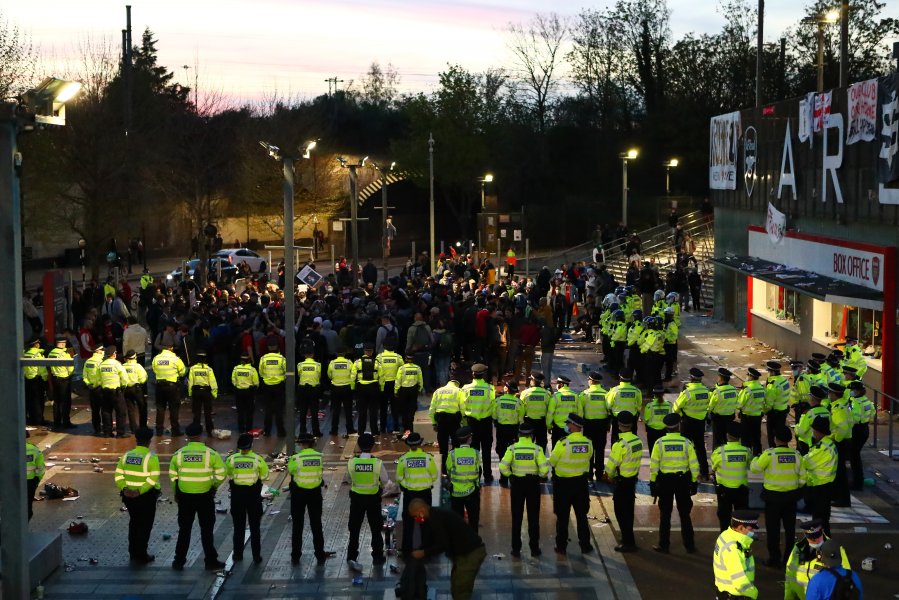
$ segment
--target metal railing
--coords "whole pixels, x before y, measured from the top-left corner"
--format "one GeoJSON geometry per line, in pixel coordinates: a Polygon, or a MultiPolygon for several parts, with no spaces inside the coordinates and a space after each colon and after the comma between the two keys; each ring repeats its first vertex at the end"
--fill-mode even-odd
{"type": "Polygon", "coordinates": [[[872,424],[873,429],[873,433],[870,446],[877,449],[879,445],[879,435],[878,418],[881,412],[885,413],[887,420],[887,442],[886,447],[888,456],[894,460],[899,460],[894,449],[894,432],[896,420],[894,417],[899,409],[899,399],[884,393],[878,389],[869,388],[873,393],[873,397],[872,401],[877,409],[874,420],[872,424]],[[889,400],[889,409],[885,411],[880,411],[881,397],[889,400]]]}

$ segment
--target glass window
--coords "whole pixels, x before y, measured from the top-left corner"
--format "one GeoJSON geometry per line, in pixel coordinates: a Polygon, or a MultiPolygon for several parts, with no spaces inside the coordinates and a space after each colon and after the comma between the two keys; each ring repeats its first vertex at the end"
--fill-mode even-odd
{"type": "Polygon", "coordinates": [[[867,356],[880,359],[882,344],[882,325],[883,315],[882,311],[839,304],[830,304],[830,330],[825,332],[825,337],[839,343],[844,342],[847,335],[857,336],[859,346],[867,356]]]}
{"type": "Polygon", "coordinates": [[[766,291],[766,297],[765,308],[767,312],[777,320],[788,321],[798,325],[799,303],[799,293],[776,285],[765,283],[766,291]]]}

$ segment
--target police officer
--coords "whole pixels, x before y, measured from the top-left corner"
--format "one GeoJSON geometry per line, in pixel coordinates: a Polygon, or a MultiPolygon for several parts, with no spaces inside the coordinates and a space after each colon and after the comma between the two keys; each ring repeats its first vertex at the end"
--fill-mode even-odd
{"type": "Polygon", "coordinates": [[[642,406],[642,391],[632,384],[633,370],[626,368],[619,373],[620,384],[610,389],[606,397],[609,411],[611,418],[611,443],[617,442],[619,431],[617,421],[617,416],[620,412],[625,410],[633,414],[637,414],[640,410],[642,406]]]}
{"type": "MultiPolygon", "coordinates": [[[[729,423],[734,420],[738,404],[738,393],[735,387],[729,383],[733,373],[727,369],[722,367],[717,370],[717,382],[715,387],[712,391],[708,409],[712,419],[713,439],[713,449],[724,444],[729,423]]],[[[729,518],[722,526],[722,530],[727,529],[729,522],[729,518]]]]}
{"type": "Polygon", "coordinates": [[[180,398],[179,380],[186,375],[186,369],[182,360],[172,352],[172,344],[167,342],[162,345],[162,351],[152,360],[151,367],[155,376],[156,414],[156,435],[163,436],[166,410],[169,411],[171,434],[176,437],[181,435],[181,428],[179,422],[180,398]]]}
{"type": "Polygon", "coordinates": [[[652,450],[650,464],[650,494],[658,500],[660,518],[659,525],[659,541],[652,549],[658,552],[669,553],[670,544],[671,513],[676,500],[680,520],[682,541],[688,553],[696,553],[691,515],[693,503],[691,498],[698,490],[699,465],[692,442],[678,432],[682,418],[676,413],[671,413],[663,419],[667,433],[659,439],[652,450]]]}
{"type": "Polygon", "coordinates": [[[154,561],[155,557],[147,552],[148,543],[155,518],[157,502],[160,492],[160,464],[158,456],[149,450],[148,446],[153,436],[153,431],[144,425],[135,431],[136,447],[119,458],[115,472],[115,483],[120,492],[123,504],[128,509],[129,521],[128,541],[131,561],[144,564],[154,561]]]}
{"type": "Polygon", "coordinates": [[[846,395],[844,386],[833,381],[828,387],[831,417],[831,431],[838,455],[837,470],[833,485],[833,506],[849,507],[851,501],[846,463],[849,459],[853,424],[853,417],[850,403],[846,395]]]}
{"type": "Polygon", "coordinates": [[[524,512],[526,505],[528,516],[528,533],[531,555],[536,558],[542,554],[539,546],[540,530],[539,522],[541,498],[540,483],[549,474],[549,463],[542,449],[533,442],[533,427],[528,423],[522,423],[519,427],[519,440],[507,448],[499,464],[500,473],[509,479],[512,523],[512,546],[511,555],[517,558],[521,556],[521,531],[524,512]]]}
{"type": "Polygon", "coordinates": [[[758,380],[761,374],[757,369],[750,367],[747,371],[747,378],[740,391],[738,397],[740,420],[743,426],[743,435],[742,444],[752,449],[754,457],[761,454],[761,422],[765,404],[765,389],[758,380]]]}
{"type": "Polygon", "coordinates": [[[776,447],[769,448],[751,462],[751,472],[763,474],[763,488],[762,499],[765,503],[766,531],[769,559],[764,563],[769,566],[778,568],[784,565],[780,541],[780,529],[783,524],[786,541],[786,548],[791,548],[795,540],[796,507],[801,487],[805,484],[806,474],[802,459],[798,452],[788,446],[793,436],[788,427],[784,426],[775,432],[776,447]]]}
{"type": "Polygon", "coordinates": [[[251,356],[247,353],[243,353],[240,358],[240,363],[233,368],[231,376],[232,385],[235,391],[235,397],[237,417],[237,428],[240,433],[246,433],[253,429],[253,420],[255,408],[255,393],[259,386],[259,377],[256,368],[252,365],[251,356]]]}
{"type": "Polygon", "coordinates": [[[771,448],[774,444],[774,431],[786,424],[786,419],[789,407],[790,386],[788,379],[781,374],[781,364],[776,361],[767,361],[766,366],[768,377],[765,385],[768,443],[771,448]]]}
{"type": "Polygon", "coordinates": [[[852,472],[852,489],[858,491],[863,490],[864,472],[861,456],[861,452],[867,442],[870,432],[870,424],[876,416],[876,409],[873,403],[866,397],[864,384],[857,380],[848,382],[848,388],[851,399],[851,407],[853,426],[850,447],[850,464],[852,472]]]}
{"type": "Polygon", "coordinates": [[[661,371],[664,359],[664,345],[665,337],[663,329],[663,320],[659,317],[649,317],[643,321],[647,324],[647,328],[644,332],[640,344],[640,350],[643,361],[643,383],[646,390],[662,383],[661,371]]]}
{"type": "Polygon", "coordinates": [[[636,425],[636,417],[628,411],[621,411],[618,416],[619,425],[621,432],[618,441],[612,445],[610,456],[606,464],[606,474],[609,481],[614,483],[613,500],[614,510],[621,534],[620,544],[614,547],[617,552],[632,552],[637,550],[633,528],[636,485],[643,453],[643,443],[632,431],[636,425]]]}
{"type": "Polygon", "coordinates": [[[268,477],[269,468],[264,459],[252,451],[253,437],[246,432],[239,436],[237,443],[238,452],[229,456],[225,463],[225,472],[230,481],[231,503],[231,513],[233,524],[233,559],[240,562],[243,558],[245,532],[248,521],[250,532],[250,542],[254,560],[257,564],[262,562],[260,525],[262,512],[262,500],[261,495],[262,481],[268,477]]]}
{"type": "Polygon", "coordinates": [[[566,436],[565,429],[567,417],[571,413],[578,413],[578,408],[577,395],[569,388],[570,378],[563,376],[557,376],[557,391],[551,395],[548,406],[546,418],[547,429],[551,431],[553,446],[566,436]]]}
{"type": "Polygon", "coordinates": [[[356,432],[352,419],[354,378],[353,363],[345,357],[345,350],[339,349],[336,357],[328,364],[327,375],[331,385],[331,423],[330,436],[338,435],[341,412],[344,413],[346,432],[347,436],[356,432]]]}
{"type": "MultiPolygon", "coordinates": [[[[48,374],[46,366],[29,366],[23,366],[25,382],[26,412],[26,424],[34,426],[44,426],[44,408],[48,374]]],[[[38,338],[28,343],[23,358],[45,358],[38,338]]]]}
{"type": "Polygon", "coordinates": [[[493,443],[493,429],[492,416],[494,411],[495,397],[495,388],[484,380],[488,370],[487,366],[477,362],[471,368],[473,382],[462,387],[464,396],[463,405],[463,414],[473,433],[473,447],[481,452],[485,484],[491,484],[494,478],[491,467],[491,454],[493,443]]]}
{"type": "Polygon", "coordinates": [[[594,449],[593,464],[593,474],[597,480],[601,479],[604,471],[604,463],[605,451],[610,422],[610,415],[606,399],[608,392],[601,384],[602,375],[597,371],[591,371],[588,375],[588,387],[577,396],[577,413],[583,416],[585,420],[584,434],[591,440],[594,449]]]}
{"type": "Polygon", "coordinates": [[[543,385],[544,377],[542,373],[533,372],[530,378],[530,386],[523,391],[520,396],[523,409],[523,421],[532,425],[534,443],[546,452],[547,440],[547,429],[546,416],[550,393],[543,385]]]}
{"type": "Polygon", "coordinates": [[[851,335],[847,335],[845,341],[843,363],[846,366],[850,366],[856,370],[856,374],[859,380],[862,380],[867,370],[867,363],[862,351],[858,344],[857,338],[851,335]]]}
{"type": "Polygon", "coordinates": [[[731,522],[731,517],[734,511],[748,508],[749,495],[748,480],[749,468],[753,457],[751,450],[740,443],[742,432],[742,426],[740,422],[732,421],[727,424],[726,443],[714,449],[711,458],[711,469],[715,473],[716,489],[718,503],[717,514],[721,531],[725,531],[731,522]]]}
{"type": "Polygon", "coordinates": [[[82,368],[82,378],[88,390],[89,403],[91,411],[91,419],[94,435],[98,436],[102,435],[101,413],[101,396],[100,373],[99,367],[104,358],[104,350],[102,346],[98,346],[94,351],[91,357],[86,360],[82,368]]]}
{"type": "Polygon", "coordinates": [[[803,413],[795,428],[795,432],[797,439],[797,449],[802,455],[806,455],[809,451],[813,442],[813,432],[812,425],[816,418],[823,417],[828,421],[828,435],[829,433],[829,426],[830,412],[821,404],[827,395],[826,389],[818,385],[814,385],[810,388],[808,397],[809,401],[808,409],[803,413]]]}
{"type": "Polygon", "coordinates": [[[143,366],[137,362],[137,355],[134,350],[130,350],[124,355],[125,360],[123,366],[128,376],[128,382],[123,389],[125,403],[130,427],[133,434],[139,428],[146,427],[148,418],[147,403],[144,391],[147,380],[147,373],[143,366]]]}
{"type": "MultiPolygon", "coordinates": [[[[437,465],[430,453],[425,452],[421,449],[422,439],[421,435],[413,431],[406,439],[406,443],[411,449],[400,457],[397,464],[396,477],[402,491],[402,513],[405,519],[408,515],[409,503],[416,498],[421,498],[430,505],[432,501],[433,486],[438,480],[437,465]]],[[[405,553],[412,551],[413,526],[411,522],[406,522],[403,528],[403,537],[401,550],[405,553]]]]}
{"type": "Polygon", "coordinates": [[[271,430],[273,418],[277,427],[279,437],[284,437],[286,433],[284,422],[284,413],[286,362],[285,357],[279,352],[277,344],[268,344],[268,352],[260,358],[258,372],[262,381],[261,388],[261,395],[264,405],[264,422],[263,435],[267,437],[271,435],[271,430]]]}
{"type": "MultiPolygon", "coordinates": [[[[347,561],[356,561],[359,553],[359,539],[362,522],[365,517],[370,527],[373,564],[378,565],[386,562],[382,529],[381,499],[383,486],[388,483],[388,477],[381,460],[370,455],[375,443],[374,437],[368,433],[362,433],[356,442],[360,450],[360,456],[349,459],[345,481],[351,484],[349,519],[348,525],[349,533],[349,541],[347,551],[347,561]]],[[[408,527],[411,533],[412,527],[408,527]]]]}
{"type": "Polygon", "coordinates": [[[321,562],[334,556],[333,552],[325,551],[322,520],[323,504],[322,490],[323,486],[323,473],[322,454],[314,449],[315,437],[308,433],[301,433],[298,437],[300,448],[299,452],[291,457],[288,463],[288,471],[291,476],[290,491],[291,495],[290,504],[292,527],[292,549],[291,558],[292,564],[297,565],[302,554],[304,520],[306,512],[308,512],[314,550],[316,559],[321,562]]]}
{"type": "Polygon", "coordinates": [[[702,481],[709,481],[709,469],[704,437],[705,431],[705,420],[707,416],[711,395],[708,389],[701,381],[704,374],[699,368],[690,368],[690,379],[674,403],[673,410],[682,416],[682,432],[693,444],[699,464],[702,481]]]}
{"type": "Polygon", "coordinates": [[[624,352],[627,346],[627,325],[624,311],[619,309],[612,314],[612,321],[610,329],[610,342],[611,354],[609,357],[609,368],[614,372],[620,371],[624,366],[624,352]]]}
{"type": "Polygon", "coordinates": [[[803,465],[806,471],[806,486],[804,490],[805,509],[813,518],[820,519],[826,533],[830,533],[831,500],[833,495],[832,489],[837,470],[838,453],[830,436],[830,420],[825,416],[817,416],[812,423],[813,440],[807,453],[802,458],[803,465]]]}
{"type": "Polygon", "coordinates": [[[179,530],[174,558],[172,564],[174,570],[183,570],[190,541],[194,518],[199,521],[206,570],[222,569],[226,565],[218,560],[218,556],[214,543],[215,504],[214,499],[218,486],[225,481],[225,469],[221,456],[201,442],[202,426],[192,422],[186,429],[188,443],[173,454],[169,468],[169,473],[178,508],[178,524],[179,530]]]}
{"type": "Polygon", "coordinates": [[[402,419],[402,430],[407,431],[413,431],[414,418],[418,405],[418,396],[424,389],[422,371],[419,365],[415,363],[415,355],[410,353],[406,355],[404,364],[398,368],[396,378],[396,400],[399,405],[402,419]]]}
{"type": "MultiPolygon", "coordinates": [[[[54,403],[53,410],[53,429],[57,431],[64,429],[70,429],[76,427],[71,422],[71,378],[74,371],[74,366],[70,365],[52,366],[48,370],[52,376],[53,396],[54,403]]],[[[49,352],[48,358],[55,359],[71,359],[74,355],[67,347],[67,338],[61,335],[56,337],[56,347],[49,352]]]]}
{"type": "Polygon", "coordinates": [[[642,416],[646,432],[647,444],[650,455],[657,440],[664,435],[665,431],[664,419],[672,410],[672,404],[664,398],[665,389],[660,385],[653,387],[652,394],[652,398],[643,408],[642,416]]]}
{"type": "Polygon", "coordinates": [[[363,342],[363,355],[355,361],[353,369],[355,380],[355,392],[357,412],[357,432],[371,431],[374,435],[379,435],[378,411],[379,403],[378,362],[374,355],[375,346],[372,341],[363,342]]]}
{"type": "Polygon", "coordinates": [[[122,393],[122,388],[130,382],[129,376],[122,365],[117,359],[117,352],[115,346],[107,346],[105,350],[105,358],[99,368],[102,400],[101,407],[101,416],[103,432],[101,437],[112,437],[113,431],[113,413],[115,413],[116,436],[120,438],[130,437],[131,434],[125,431],[125,420],[124,399],[122,393]]]}
{"type": "MultiPolygon", "coordinates": [[[[805,600],[807,587],[811,578],[821,571],[827,568],[821,560],[820,550],[823,545],[830,537],[824,527],[824,523],[819,519],[813,519],[799,524],[805,535],[795,543],[788,559],[785,572],[785,600],[805,600]]],[[[843,569],[851,569],[849,561],[844,549],[841,549],[841,558],[843,569]]]]}
{"type": "Polygon", "coordinates": [[[381,392],[380,401],[380,432],[385,433],[391,430],[388,427],[388,407],[390,410],[390,414],[393,426],[392,430],[394,434],[400,433],[400,409],[395,397],[396,377],[397,371],[403,363],[402,357],[395,352],[396,342],[387,338],[384,342],[384,348],[377,358],[379,381],[379,387],[381,392]]]}
{"type": "Polygon", "coordinates": [[[802,413],[809,408],[809,397],[811,385],[816,384],[813,377],[806,373],[803,373],[805,363],[801,361],[791,361],[790,364],[793,376],[793,382],[790,390],[789,399],[789,403],[793,410],[794,418],[794,423],[799,423],[802,413]]]}
{"type": "Polygon", "coordinates": [[[674,308],[669,306],[664,309],[664,329],[663,331],[664,341],[665,372],[664,381],[670,381],[676,371],[677,353],[677,345],[679,329],[679,323],[675,319],[674,308]]]}
{"type": "Polygon", "coordinates": [[[549,459],[553,469],[553,489],[554,511],[556,518],[556,530],[555,553],[562,555],[567,554],[568,530],[570,511],[574,510],[581,553],[589,553],[593,551],[587,517],[589,502],[588,476],[591,471],[593,448],[589,439],[582,433],[585,423],[584,419],[576,413],[569,413],[566,422],[566,437],[556,442],[549,459]]]}
{"type": "MultiPolygon", "coordinates": [[[[26,470],[26,474],[28,509],[28,520],[30,521],[33,516],[33,504],[38,485],[45,472],[45,463],[43,454],[37,446],[31,443],[26,441],[25,446],[26,470]]],[[[26,439],[31,435],[26,431],[26,439]]]]}
{"type": "Polygon", "coordinates": [[[433,393],[429,409],[429,417],[437,435],[437,439],[440,450],[442,464],[446,464],[446,459],[449,452],[449,438],[460,428],[462,417],[462,407],[464,400],[464,394],[459,386],[459,382],[454,377],[444,386],[438,389],[433,393]]]}
{"type": "Polygon", "coordinates": [[[716,541],[713,559],[713,567],[718,600],[733,599],[758,599],[759,591],[755,584],[755,562],[751,550],[758,524],[758,513],[747,510],[738,510],[733,513],[729,527],[720,534],[716,541]]]}
{"type": "Polygon", "coordinates": [[[633,370],[638,380],[641,380],[642,358],[640,350],[640,343],[645,327],[643,320],[643,312],[640,308],[632,311],[632,319],[628,329],[627,338],[628,352],[626,366],[633,370]]]}
{"type": "Polygon", "coordinates": [[[313,358],[315,350],[313,344],[307,341],[300,347],[301,359],[297,366],[297,380],[298,386],[297,390],[298,410],[300,417],[300,434],[307,433],[307,412],[311,423],[312,434],[318,438],[322,437],[318,416],[320,405],[321,383],[321,364],[313,358]]]}
{"type": "MultiPolygon", "coordinates": [[[[504,393],[495,400],[493,418],[496,430],[496,453],[498,461],[502,459],[506,453],[506,449],[513,443],[518,433],[523,411],[518,396],[518,386],[516,381],[509,381],[504,384],[504,393]]],[[[507,477],[500,474],[500,485],[506,485],[508,481],[507,477]]]]}
{"type": "Polygon", "coordinates": [[[188,396],[192,402],[193,422],[199,424],[201,420],[201,416],[205,416],[205,426],[207,434],[211,434],[214,428],[212,418],[212,402],[218,393],[218,385],[213,370],[206,362],[206,353],[202,351],[196,353],[197,363],[191,366],[188,372],[188,396]]]}
{"type": "Polygon", "coordinates": [[[455,442],[454,447],[445,460],[446,476],[451,491],[450,504],[452,509],[463,519],[467,511],[469,526],[476,531],[479,525],[480,503],[481,455],[479,451],[471,447],[472,432],[471,428],[466,426],[458,429],[455,433],[455,442]]]}

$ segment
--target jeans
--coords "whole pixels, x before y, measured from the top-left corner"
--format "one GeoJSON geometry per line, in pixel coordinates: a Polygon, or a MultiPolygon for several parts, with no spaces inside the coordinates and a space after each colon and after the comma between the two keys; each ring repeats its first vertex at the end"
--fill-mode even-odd
{"type": "Polygon", "coordinates": [[[554,351],[549,351],[543,350],[541,353],[540,366],[546,382],[548,382],[552,379],[551,375],[554,355],[554,351]]]}

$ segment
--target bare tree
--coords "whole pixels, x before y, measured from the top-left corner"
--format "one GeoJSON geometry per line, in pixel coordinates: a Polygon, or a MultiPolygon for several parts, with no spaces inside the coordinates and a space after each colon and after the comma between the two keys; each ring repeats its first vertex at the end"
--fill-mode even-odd
{"type": "Polygon", "coordinates": [[[556,71],[563,58],[563,46],[568,34],[567,21],[554,13],[538,14],[526,24],[510,23],[508,27],[509,38],[508,45],[520,70],[521,88],[536,118],[537,128],[541,135],[545,131],[550,105],[558,85],[556,71]]]}
{"type": "Polygon", "coordinates": [[[28,35],[21,32],[17,25],[8,21],[1,11],[0,13],[0,100],[16,96],[28,89],[34,82],[36,62],[38,54],[28,35]]]}
{"type": "Polygon", "coordinates": [[[387,107],[395,101],[398,95],[398,87],[401,78],[394,67],[390,62],[384,70],[378,62],[372,62],[368,72],[361,80],[362,88],[361,101],[366,103],[381,107],[387,107]]]}
{"type": "Polygon", "coordinates": [[[613,13],[622,34],[623,45],[628,54],[627,80],[629,84],[635,88],[643,100],[647,116],[652,119],[663,115],[666,91],[667,75],[665,64],[668,55],[671,35],[669,23],[670,11],[666,0],[618,0],[613,13]]]}

